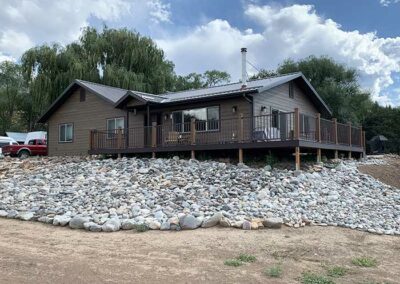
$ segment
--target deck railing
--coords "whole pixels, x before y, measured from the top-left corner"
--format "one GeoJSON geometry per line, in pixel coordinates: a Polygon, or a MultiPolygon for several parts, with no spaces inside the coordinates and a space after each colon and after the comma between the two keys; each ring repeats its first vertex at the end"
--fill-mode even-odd
{"type": "Polygon", "coordinates": [[[112,131],[94,130],[90,132],[90,150],[111,149],[129,149],[185,146],[190,145],[205,145],[235,143],[252,143],[277,141],[300,140],[328,144],[336,144],[363,147],[364,143],[363,132],[361,128],[352,126],[348,124],[337,123],[335,119],[331,120],[320,118],[319,114],[312,115],[300,113],[297,108],[294,112],[283,112],[250,117],[239,116],[234,118],[217,120],[197,121],[193,119],[183,123],[173,124],[169,120],[163,124],[123,129],[117,129],[112,131]]]}

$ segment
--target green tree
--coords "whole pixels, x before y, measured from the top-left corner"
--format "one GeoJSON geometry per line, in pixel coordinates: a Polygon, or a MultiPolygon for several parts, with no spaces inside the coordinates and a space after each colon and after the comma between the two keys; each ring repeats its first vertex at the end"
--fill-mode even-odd
{"type": "Polygon", "coordinates": [[[19,122],[18,115],[18,107],[21,101],[22,96],[25,91],[24,81],[22,76],[21,67],[17,64],[9,61],[5,61],[0,64],[0,135],[4,134],[4,132],[11,130],[17,130],[21,126],[17,123],[19,122]]]}
{"type": "Polygon", "coordinates": [[[230,76],[227,72],[223,71],[213,70],[208,70],[210,71],[205,71],[203,75],[204,84],[202,85],[205,87],[209,87],[218,85],[224,83],[228,83],[230,80],[230,76]]]}
{"type": "Polygon", "coordinates": [[[278,75],[276,71],[269,70],[265,69],[260,69],[259,72],[249,77],[251,78],[248,79],[253,80],[262,79],[275,76],[278,75]]]}

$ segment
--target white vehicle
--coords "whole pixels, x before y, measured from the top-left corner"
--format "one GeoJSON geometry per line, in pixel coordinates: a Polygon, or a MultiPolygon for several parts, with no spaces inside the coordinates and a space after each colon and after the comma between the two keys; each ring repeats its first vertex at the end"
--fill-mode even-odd
{"type": "Polygon", "coordinates": [[[23,144],[28,145],[30,140],[47,140],[47,132],[43,131],[35,131],[33,132],[29,132],[26,137],[25,143],[23,144]]]}
{"type": "Polygon", "coordinates": [[[19,145],[18,142],[17,142],[12,138],[5,136],[0,136],[0,156],[3,156],[2,151],[2,147],[6,145],[19,145]]]}

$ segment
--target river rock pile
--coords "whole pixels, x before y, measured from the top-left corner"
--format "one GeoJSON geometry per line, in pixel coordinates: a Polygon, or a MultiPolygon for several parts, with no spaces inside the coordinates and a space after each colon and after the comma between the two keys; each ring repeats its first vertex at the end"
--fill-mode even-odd
{"type": "Polygon", "coordinates": [[[265,227],[278,228],[283,224],[293,227],[301,227],[309,224],[339,226],[363,230],[380,234],[400,234],[400,190],[381,183],[368,175],[362,174],[357,170],[357,162],[351,161],[315,166],[306,171],[273,170],[268,166],[258,169],[210,161],[183,160],[176,157],[172,159],[109,159],[65,158],[32,158],[27,160],[7,159],[0,161],[0,217],[34,220],[58,226],[68,226],[75,229],[84,229],[97,232],[104,231],[108,232],[133,229],[140,225],[156,230],[173,230],[206,228],[218,225],[252,230],[265,227]]]}

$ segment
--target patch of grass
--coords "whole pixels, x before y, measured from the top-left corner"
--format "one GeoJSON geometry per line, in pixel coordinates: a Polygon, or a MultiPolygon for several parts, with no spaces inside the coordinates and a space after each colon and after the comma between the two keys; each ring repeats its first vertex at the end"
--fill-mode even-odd
{"type": "Polygon", "coordinates": [[[243,262],[237,259],[227,259],[229,260],[225,260],[224,263],[225,265],[230,266],[237,267],[243,265],[243,262]]]}
{"type": "Polygon", "coordinates": [[[273,278],[279,278],[281,276],[282,272],[282,268],[279,266],[274,266],[270,268],[265,271],[265,274],[270,277],[273,278]]]}
{"type": "Polygon", "coordinates": [[[304,272],[301,277],[300,282],[304,284],[334,284],[336,283],[332,280],[324,276],[316,274],[309,272],[304,272]]]}
{"type": "Polygon", "coordinates": [[[339,266],[335,266],[333,267],[328,267],[327,270],[327,274],[328,276],[336,278],[344,276],[347,272],[347,269],[343,267],[339,266]]]}
{"type": "Polygon", "coordinates": [[[245,254],[241,254],[235,259],[239,260],[243,262],[247,262],[251,263],[256,261],[256,257],[252,255],[245,254]]]}
{"type": "Polygon", "coordinates": [[[370,257],[358,257],[360,258],[356,258],[352,259],[352,263],[355,265],[362,267],[373,267],[377,266],[377,260],[370,257]]]}
{"type": "Polygon", "coordinates": [[[149,230],[149,227],[145,224],[137,224],[135,227],[135,228],[137,232],[145,232],[149,230]]]}

